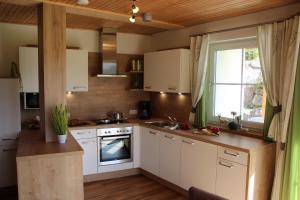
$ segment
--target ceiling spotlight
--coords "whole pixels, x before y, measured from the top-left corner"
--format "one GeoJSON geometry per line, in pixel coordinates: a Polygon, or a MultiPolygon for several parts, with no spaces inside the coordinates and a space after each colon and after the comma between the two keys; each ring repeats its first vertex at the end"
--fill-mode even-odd
{"type": "Polygon", "coordinates": [[[84,6],[89,4],[89,0],[77,0],[77,4],[80,5],[84,6]]]}
{"type": "Polygon", "coordinates": [[[139,12],[139,8],[133,4],[132,7],[132,12],[135,14],[139,12]]]}
{"type": "Polygon", "coordinates": [[[136,19],[135,20],[135,15],[132,15],[129,19],[129,20],[131,23],[135,23],[136,19]]]}

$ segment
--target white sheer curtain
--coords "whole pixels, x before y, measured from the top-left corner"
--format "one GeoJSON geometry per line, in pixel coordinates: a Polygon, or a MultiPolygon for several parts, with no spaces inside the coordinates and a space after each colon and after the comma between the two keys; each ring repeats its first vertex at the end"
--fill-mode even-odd
{"type": "Polygon", "coordinates": [[[195,113],[196,107],[202,96],[203,95],[205,79],[207,71],[208,54],[209,44],[209,35],[205,35],[201,36],[191,37],[190,50],[191,48],[190,57],[190,78],[192,105],[192,110],[190,114],[189,121],[194,124],[195,118],[195,113]]]}
{"type": "Polygon", "coordinates": [[[279,200],[280,198],[284,164],[285,148],[292,105],[294,91],[298,52],[299,50],[300,36],[299,15],[293,18],[280,23],[269,24],[258,27],[258,41],[263,77],[268,100],[273,107],[277,110],[272,121],[269,129],[268,136],[277,142],[275,179],[273,184],[272,197],[273,200],[279,200]]]}

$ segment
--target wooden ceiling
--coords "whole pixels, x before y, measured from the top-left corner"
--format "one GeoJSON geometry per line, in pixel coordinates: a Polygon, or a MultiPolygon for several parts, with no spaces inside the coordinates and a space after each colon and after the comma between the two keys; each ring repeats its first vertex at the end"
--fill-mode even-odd
{"type": "Polygon", "coordinates": [[[42,2],[65,6],[67,9],[67,26],[71,28],[94,29],[98,29],[104,26],[109,26],[117,28],[119,32],[127,32],[134,33],[151,34],[171,29],[176,29],[230,17],[243,15],[264,10],[299,2],[300,0],[137,0],[137,4],[141,12],[149,12],[153,14],[154,21],[150,23],[142,22],[139,16],[136,24],[127,23],[130,12],[132,0],[90,0],[90,4],[86,6],[78,6],[75,0],[0,0],[0,6],[0,22],[27,24],[36,24],[36,4],[42,2]],[[6,3],[13,3],[19,5],[8,4],[6,3]]]}

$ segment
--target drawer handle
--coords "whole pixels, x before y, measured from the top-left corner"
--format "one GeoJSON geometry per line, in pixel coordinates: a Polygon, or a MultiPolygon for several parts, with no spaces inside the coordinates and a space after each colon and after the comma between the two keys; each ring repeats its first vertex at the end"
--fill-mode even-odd
{"type": "Polygon", "coordinates": [[[90,132],[77,132],[77,135],[90,134],[90,132]]]}
{"type": "Polygon", "coordinates": [[[194,145],[195,143],[194,142],[190,142],[188,141],[182,140],[182,142],[190,145],[194,145]]]}
{"type": "Polygon", "coordinates": [[[145,86],[145,89],[151,89],[151,86],[145,86]]]}
{"type": "Polygon", "coordinates": [[[14,141],[18,139],[16,138],[4,138],[0,140],[4,141],[14,141]]]}
{"type": "Polygon", "coordinates": [[[84,146],[84,144],[95,143],[95,141],[87,141],[85,142],[81,142],[84,146]]]}
{"type": "Polygon", "coordinates": [[[168,139],[175,140],[175,137],[170,136],[166,135],[164,137],[168,139]]]}
{"type": "Polygon", "coordinates": [[[73,86],[73,89],[82,89],[80,88],[85,89],[86,89],[86,86],[73,86]]]}
{"type": "Polygon", "coordinates": [[[233,153],[229,152],[226,150],[224,150],[224,154],[227,154],[228,155],[237,157],[241,155],[238,153],[233,153]]]}
{"type": "Polygon", "coordinates": [[[224,164],[223,162],[219,161],[219,165],[229,168],[233,168],[233,165],[224,164]]]}
{"type": "Polygon", "coordinates": [[[156,135],[158,133],[151,131],[148,132],[151,134],[156,135]]]}
{"type": "Polygon", "coordinates": [[[177,88],[171,87],[169,87],[168,90],[175,91],[177,90],[177,88]]]}
{"type": "Polygon", "coordinates": [[[4,149],[1,151],[6,152],[12,152],[18,150],[16,148],[12,148],[10,149],[4,149]]]}

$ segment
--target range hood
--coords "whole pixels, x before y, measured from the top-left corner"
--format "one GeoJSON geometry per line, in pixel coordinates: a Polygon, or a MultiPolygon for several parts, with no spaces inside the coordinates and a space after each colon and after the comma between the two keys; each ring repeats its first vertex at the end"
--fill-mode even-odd
{"type": "Polygon", "coordinates": [[[103,27],[100,32],[100,43],[99,47],[100,47],[101,58],[100,71],[99,69],[100,73],[96,75],[98,76],[96,77],[127,77],[127,75],[125,74],[118,74],[117,71],[117,51],[116,53],[117,47],[117,37],[116,29],[113,28],[103,27]]]}

